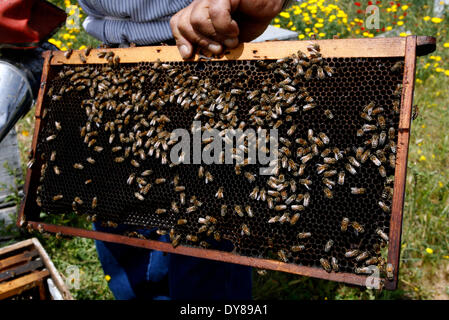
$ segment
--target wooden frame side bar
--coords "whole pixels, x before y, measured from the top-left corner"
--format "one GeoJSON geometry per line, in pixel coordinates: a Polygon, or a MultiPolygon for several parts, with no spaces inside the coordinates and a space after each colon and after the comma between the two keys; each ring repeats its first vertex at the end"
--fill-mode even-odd
{"type": "MultiPolygon", "coordinates": [[[[402,37],[396,37],[392,38],[358,39],[322,40],[312,41],[320,45],[321,52],[324,57],[345,57],[349,58],[358,57],[403,57],[405,53],[405,45],[406,39],[402,37]]],[[[277,59],[285,57],[299,50],[307,53],[307,46],[310,45],[310,41],[269,41],[271,42],[253,43],[243,43],[234,49],[226,51],[223,55],[207,58],[209,60],[244,60],[267,59],[277,59]]],[[[179,52],[176,46],[150,46],[148,47],[120,48],[112,49],[93,49],[86,58],[87,63],[103,64],[108,62],[106,60],[97,56],[98,52],[103,51],[112,51],[119,56],[121,63],[151,62],[159,59],[162,61],[184,61],[179,52]]],[[[80,58],[80,54],[84,56],[84,51],[73,51],[69,58],[64,57],[65,52],[59,51],[54,51],[51,61],[51,65],[73,64],[83,64],[80,58]]],[[[197,53],[190,61],[196,61],[206,58],[197,53]]]]}
{"type": "Polygon", "coordinates": [[[365,276],[348,273],[328,273],[322,269],[286,263],[274,260],[242,256],[229,252],[184,246],[179,246],[175,248],[169,243],[159,241],[134,238],[121,235],[70,227],[49,224],[32,221],[27,222],[35,230],[43,230],[47,232],[56,233],[60,232],[66,235],[88,238],[102,241],[118,243],[171,253],[224,262],[249,266],[257,268],[286,272],[309,277],[314,277],[326,280],[341,282],[362,286],[366,285],[367,276],[365,276]]]}
{"type": "Polygon", "coordinates": [[[410,36],[406,38],[406,48],[404,72],[399,125],[398,130],[397,155],[394,183],[394,192],[391,213],[389,239],[388,258],[388,263],[392,263],[394,270],[394,276],[392,281],[386,281],[385,288],[392,290],[397,289],[400,260],[401,239],[403,212],[407,167],[407,162],[410,132],[411,118],[413,99],[415,74],[417,36],[410,36]]]}

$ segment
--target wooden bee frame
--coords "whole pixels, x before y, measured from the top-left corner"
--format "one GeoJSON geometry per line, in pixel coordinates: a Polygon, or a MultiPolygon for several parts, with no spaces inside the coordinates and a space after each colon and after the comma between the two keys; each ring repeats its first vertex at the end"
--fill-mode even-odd
{"type": "MultiPolygon", "coordinates": [[[[324,57],[350,58],[359,57],[392,57],[403,58],[405,63],[403,78],[403,87],[399,125],[393,199],[391,213],[388,252],[388,263],[393,264],[394,274],[392,280],[384,279],[384,288],[392,290],[396,289],[398,282],[398,276],[402,222],[408,152],[415,74],[416,56],[425,55],[434,51],[436,46],[436,40],[432,37],[407,36],[409,37],[364,39],[316,40],[324,57]]],[[[125,236],[43,223],[27,219],[28,214],[38,209],[31,196],[36,193],[40,174],[39,169],[28,169],[24,191],[26,196],[22,203],[17,224],[21,226],[27,226],[49,232],[119,243],[167,252],[250,266],[258,268],[280,271],[306,276],[364,286],[367,280],[367,276],[348,273],[329,273],[321,269],[272,260],[242,256],[227,252],[182,246],[174,248],[170,243],[132,238],[125,236]]],[[[305,51],[309,41],[250,43],[241,44],[238,48],[226,52],[220,57],[207,58],[213,61],[220,60],[250,60],[279,59],[299,50],[305,51]]],[[[159,60],[164,61],[183,61],[176,47],[166,46],[140,47],[122,49],[101,49],[101,51],[112,51],[120,56],[121,63],[149,62],[159,60]]],[[[42,105],[48,73],[52,66],[63,65],[83,65],[77,50],[67,59],[63,52],[47,52],[43,54],[45,58],[40,90],[36,105],[36,123],[32,146],[33,153],[36,149],[38,136],[41,129],[42,105]]],[[[87,63],[104,64],[106,61],[97,57],[98,50],[94,49],[86,59],[87,63]]],[[[205,58],[198,55],[191,60],[196,61],[205,58]]]]}

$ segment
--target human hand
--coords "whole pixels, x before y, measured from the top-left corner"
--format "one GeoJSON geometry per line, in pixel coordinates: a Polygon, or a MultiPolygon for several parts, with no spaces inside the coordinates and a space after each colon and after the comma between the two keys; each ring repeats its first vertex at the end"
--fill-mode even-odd
{"type": "Polygon", "coordinates": [[[270,22],[281,10],[285,0],[194,0],[190,5],[177,13],[171,18],[170,25],[179,50],[181,55],[185,59],[190,58],[193,54],[196,46],[206,49],[215,54],[219,54],[223,51],[224,47],[233,48],[237,46],[240,42],[251,41],[264,32],[270,22]]]}

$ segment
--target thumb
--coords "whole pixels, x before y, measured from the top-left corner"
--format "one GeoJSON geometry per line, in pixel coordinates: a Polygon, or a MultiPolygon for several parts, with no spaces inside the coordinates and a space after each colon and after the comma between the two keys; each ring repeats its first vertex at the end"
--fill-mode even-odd
{"type": "Polygon", "coordinates": [[[182,35],[179,29],[179,15],[175,15],[171,18],[170,22],[170,26],[179,51],[183,59],[187,59],[191,57],[193,53],[193,47],[191,43],[182,35]]]}
{"type": "Polygon", "coordinates": [[[210,0],[209,14],[210,18],[216,32],[223,40],[223,43],[228,47],[236,47],[239,42],[238,38],[239,34],[239,28],[237,23],[231,16],[232,12],[237,9],[239,0],[210,0]]]}

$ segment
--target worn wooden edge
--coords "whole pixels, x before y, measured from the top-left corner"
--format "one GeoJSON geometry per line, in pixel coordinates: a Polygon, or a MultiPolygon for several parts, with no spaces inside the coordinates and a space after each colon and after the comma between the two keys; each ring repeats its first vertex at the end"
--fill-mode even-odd
{"type": "Polygon", "coordinates": [[[398,136],[396,166],[394,178],[394,188],[390,222],[388,257],[387,262],[392,264],[394,268],[394,276],[392,281],[385,281],[385,288],[392,290],[397,289],[399,272],[402,228],[403,211],[407,169],[407,161],[409,144],[414,85],[416,61],[416,52],[417,36],[410,36],[406,38],[406,50],[403,83],[403,90],[401,98],[401,104],[398,136]]]}
{"type": "Polygon", "coordinates": [[[436,49],[436,39],[435,37],[427,36],[419,36],[417,37],[416,50],[416,55],[419,56],[423,56],[431,53],[435,51],[436,49]]]}
{"type": "Polygon", "coordinates": [[[42,114],[42,104],[44,99],[44,95],[46,91],[47,83],[47,79],[50,67],[50,61],[52,56],[54,52],[52,51],[45,51],[42,55],[44,59],[41,80],[40,84],[40,88],[36,102],[35,112],[35,116],[36,118],[40,118],[42,114]]]}
{"type": "Polygon", "coordinates": [[[362,286],[365,286],[368,277],[349,273],[328,273],[322,269],[286,263],[274,260],[241,256],[234,253],[208,249],[204,249],[185,246],[179,246],[175,248],[169,243],[152,240],[146,240],[108,233],[77,228],[43,223],[30,220],[29,224],[33,229],[38,230],[38,228],[47,232],[55,233],[59,232],[66,235],[93,239],[103,241],[116,243],[156,250],[165,252],[190,256],[229,263],[244,265],[262,269],[267,269],[277,271],[281,271],[308,277],[312,277],[362,286]]]}
{"type": "MultiPolygon", "coordinates": [[[[43,110],[42,106],[44,99],[44,94],[46,93],[47,83],[47,79],[50,68],[50,61],[54,51],[45,51],[42,55],[44,59],[40,87],[37,99],[35,105],[35,124],[31,148],[35,162],[33,166],[41,166],[40,159],[35,159],[35,155],[41,124],[41,119],[43,110]]],[[[23,197],[18,214],[16,226],[23,227],[27,219],[24,210],[26,201],[29,201],[27,195],[30,190],[30,185],[34,186],[35,190],[38,186],[33,182],[37,180],[32,178],[37,176],[36,170],[32,170],[32,168],[27,168],[25,183],[23,190],[25,196],[23,197]]]]}
{"type": "MultiPolygon", "coordinates": [[[[392,38],[358,39],[342,39],[314,40],[313,42],[319,44],[321,52],[324,57],[345,57],[349,58],[360,57],[403,57],[405,53],[405,38],[401,37],[394,37],[392,38]]],[[[85,59],[87,64],[103,64],[108,62],[104,59],[97,56],[98,52],[106,51],[111,51],[120,57],[120,63],[153,62],[157,60],[166,61],[185,61],[181,56],[176,46],[149,46],[147,47],[119,48],[109,49],[92,49],[89,55],[86,58],[83,50],[76,50],[71,54],[69,58],[64,57],[66,52],[58,51],[53,51],[53,56],[50,62],[51,65],[74,64],[83,64],[80,58],[80,53],[85,59]]],[[[300,50],[307,53],[307,46],[312,42],[308,41],[275,41],[255,43],[242,43],[237,48],[225,51],[223,55],[209,57],[208,60],[216,61],[233,60],[280,59],[300,50]]],[[[192,59],[188,59],[187,61],[197,61],[205,58],[201,53],[197,53],[192,59]]]]}
{"type": "Polygon", "coordinates": [[[48,270],[41,270],[43,271],[34,272],[14,280],[3,283],[0,283],[0,300],[8,298],[12,296],[20,294],[25,291],[30,289],[33,287],[38,286],[40,281],[45,278],[50,274],[48,270]]]}
{"type": "Polygon", "coordinates": [[[21,249],[27,248],[34,245],[32,239],[28,239],[10,245],[2,248],[0,248],[0,255],[3,255],[21,249]]]}
{"type": "Polygon", "coordinates": [[[1,283],[15,277],[24,275],[43,267],[44,265],[42,259],[38,259],[34,260],[28,261],[23,261],[26,262],[19,265],[12,266],[6,270],[2,271],[0,271],[0,283],[1,283]]]}
{"type": "Polygon", "coordinates": [[[36,168],[40,168],[42,164],[41,157],[36,158],[35,155],[37,148],[38,139],[41,128],[41,122],[42,122],[40,118],[36,118],[31,148],[33,155],[34,163],[32,167],[27,169],[25,183],[23,188],[24,196],[22,199],[18,213],[16,225],[20,228],[25,226],[26,222],[30,218],[25,216],[25,211],[31,212],[31,210],[38,206],[30,202],[34,201],[34,197],[29,197],[28,194],[34,194],[36,193],[40,175],[40,170],[36,168]]]}
{"type": "Polygon", "coordinates": [[[0,272],[3,270],[15,265],[31,261],[31,260],[39,255],[39,252],[34,248],[30,248],[24,247],[25,251],[17,252],[17,253],[6,258],[4,258],[0,257],[0,272]]]}
{"type": "Polygon", "coordinates": [[[39,252],[42,259],[46,267],[49,271],[55,285],[58,289],[65,300],[74,300],[74,299],[64,282],[58,271],[54,265],[52,261],[43,247],[37,238],[31,238],[32,241],[35,247],[39,252]]]}

